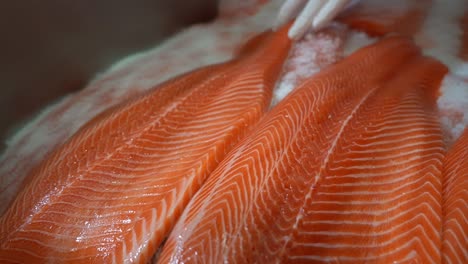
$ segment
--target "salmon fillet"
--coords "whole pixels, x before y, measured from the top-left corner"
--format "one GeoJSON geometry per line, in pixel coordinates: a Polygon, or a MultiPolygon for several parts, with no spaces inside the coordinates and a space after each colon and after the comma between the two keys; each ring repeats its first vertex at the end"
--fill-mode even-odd
{"type": "MultiPolygon", "coordinates": [[[[45,109],[7,140],[5,153],[0,154],[0,202],[0,216],[5,212],[7,206],[17,194],[30,170],[43,160],[52,151],[67,140],[84,124],[100,112],[135,95],[148,90],[165,80],[185,72],[210,64],[222,62],[232,57],[232,51],[251,36],[267,29],[271,26],[284,0],[220,0],[219,17],[213,22],[200,25],[195,25],[176,34],[161,45],[133,54],[123,59],[98,76],[78,93],[70,95],[45,109]]],[[[442,91],[438,102],[441,121],[447,133],[446,140],[452,142],[459,136],[468,122],[468,64],[460,65],[458,57],[460,52],[461,42],[466,34],[462,34],[467,28],[459,21],[468,9],[468,2],[463,0],[430,0],[430,7],[426,5],[429,1],[411,0],[362,0],[348,11],[357,16],[361,13],[371,23],[377,22],[386,25],[400,25],[394,30],[405,29],[405,23],[397,21],[402,17],[410,19],[407,29],[414,28],[413,21],[417,27],[424,18],[422,27],[413,37],[424,53],[439,59],[452,69],[442,84],[442,91]],[[419,11],[422,16],[412,17],[406,14],[419,11]]],[[[288,62],[293,65],[283,77],[274,91],[274,104],[280,101],[304,78],[314,74],[329,64],[349,55],[354,51],[377,40],[338,23],[334,23],[329,27],[317,33],[310,32],[301,40],[297,41],[293,52],[298,55],[288,62]],[[337,29],[344,32],[337,34],[327,34],[337,29]]],[[[353,19],[360,18],[349,16],[353,19]]]]}
{"type": "MultiPolygon", "coordinates": [[[[64,177],[60,173],[46,180],[45,172],[35,171],[20,185],[27,173],[95,114],[182,72],[227,59],[243,40],[269,27],[282,1],[247,0],[243,1],[222,0],[220,6],[220,17],[212,23],[194,26],[176,35],[161,46],[126,58],[99,76],[81,92],[70,96],[45,111],[8,142],[8,149],[0,158],[0,216],[20,189],[23,209],[16,200],[15,212],[9,211],[8,221],[0,219],[0,262],[80,262],[145,261],[168,233],[187,201],[226,154],[247,132],[253,139],[245,138],[220,168],[215,180],[208,180],[209,187],[203,188],[204,197],[196,198],[172,235],[160,261],[213,262],[312,262],[384,263],[393,261],[430,263],[440,261],[440,246],[444,262],[450,257],[461,259],[466,227],[460,228],[453,223],[464,223],[459,214],[447,213],[464,207],[441,206],[440,166],[442,152],[435,117],[448,129],[444,139],[450,143],[461,134],[468,121],[468,76],[460,63],[466,48],[466,2],[459,0],[362,1],[337,20],[348,24],[350,28],[336,23],[297,42],[274,92],[274,105],[311,75],[320,74],[300,86],[298,92],[270,114],[259,131],[249,131],[265,109],[263,103],[269,101],[268,86],[263,92],[253,89],[259,99],[235,102],[211,109],[200,105],[220,105],[193,90],[204,91],[218,99],[228,90],[201,89],[201,82],[231,84],[252,78],[249,74],[255,56],[265,49],[271,52],[264,57],[273,60],[284,55],[261,37],[247,46],[235,61],[195,71],[181,78],[189,86],[165,95],[168,102],[185,94],[194,107],[188,117],[182,108],[173,109],[161,125],[172,128],[159,136],[157,146],[174,147],[174,151],[148,152],[138,142],[114,141],[103,149],[92,150],[103,155],[119,144],[130,158],[114,159],[122,164],[109,175],[97,170],[83,175],[72,161],[88,162],[88,155],[69,158],[73,154],[60,147],[53,166],[68,166],[77,172],[64,177]],[[179,173],[195,162],[199,162],[186,182],[174,181],[159,190],[177,190],[177,196],[164,200],[174,205],[165,216],[157,215],[158,222],[150,223],[149,204],[153,202],[152,184],[157,182],[144,173],[159,169],[158,175],[173,169],[179,173]],[[451,70],[442,83],[441,92],[436,91],[444,68],[431,60],[421,57],[414,45],[402,38],[390,38],[321,73],[323,69],[363,46],[394,33],[413,37],[424,52],[444,62],[451,70]],[[222,113],[231,118],[217,127],[204,124],[202,120],[209,120],[234,103],[239,112],[222,113]],[[178,154],[183,155],[178,168],[162,164],[178,154]],[[91,197],[98,192],[110,192],[98,200],[91,197]],[[352,29],[361,30],[379,38],[370,38],[352,29]],[[170,134],[175,146],[161,139],[170,134]],[[215,240],[207,243],[206,229],[215,240]],[[128,178],[109,182],[120,174],[128,178]],[[215,210],[223,213],[209,221],[215,210]],[[186,132],[191,128],[202,129],[192,134],[186,132]],[[225,77],[207,77],[225,72],[225,77]],[[130,218],[118,217],[123,210],[130,218]],[[433,104],[437,96],[438,116],[433,104]],[[207,150],[207,156],[194,155],[207,150]],[[236,198],[236,203],[221,204],[236,198]],[[33,184],[28,181],[41,174],[33,184]],[[255,106],[247,111],[247,102],[255,106]],[[241,120],[234,118],[242,110],[241,120]],[[197,142],[211,136],[209,142],[197,142]],[[190,139],[201,145],[190,145],[190,139]],[[86,213],[99,211],[92,217],[86,213]],[[241,187],[250,192],[239,192],[241,187]],[[18,219],[19,226],[11,225],[18,219]]],[[[127,103],[107,111],[80,130],[81,134],[107,122],[101,132],[108,139],[123,131],[110,119],[126,120],[122,137],[145,126],[143,119],[157,120],[152,114],[133,115],[115,114],[132,103],[127,103]]],[[[169,109],[155,95],[146,105],[146,111],[169,109]]],[[[271,64],[263,71],[270,81],[276,78],[279,65],[271,64]]],[[[459,198],[457,191],[448,191],[446,183],[443,203],[459,198]]],[[[97,158],[91,155],[89,164],[98,164],[97,158]]],[[[144,141],[152,135],[142,135],[144,141]]]]}
{"type": "Polygon", "coordinates": [[[460,137],[446,157],[444,165],[444,181],[443,204],[443,215],[444,219],[443,226],[442,263],[468,263],[468,128],[465,128],[464,134],[460,137]]]}
{"type": "Polygon", "coordinates": [[[226,63],[205,67],[169,81],[155,88],[147,94],[109,110],[90,121],[63,145],[54,151],[29,177],[28,182],[0,220],[0,262],[36,263],[41,262],[105,263],[112,262],[135,262],[144,263],[150,259],[161,242],[171,229],[185,205],[225,155],[259,119],[270,104],[273,87],[280,73],[291,43],[287,36],[287,26],[278,32],[261,34],[244,45],[236,59],[226,63]]]}
{"type": "Polygon", "coordinates": [[[367,0],[362,0],[357,4],[340,16],[338,20],[348,25],[353,28],[364,31],[371,36],[383,36],[390,33],[398,33],[407,36],[413,36],[420,30],[427,15],[428,11],[431,6],[431,0],[399,0],[395,1],[367,0]]]}
{"type": "Polygon", "coordinates": [[[406,38],[392,37],[357,52],[337,64],[322,71],[299,86],[262,119],[261,123],[223,161],[188,205],[171,233],[159,259],[159,263],[364,263],[387,263],[409,260],[436,264],[440,259],[441,202],[442,190],[441,173],[444,154],[444,144],[435,111],[436,93],[447,68],[434,60],[421,56],[417,47],[406,38]]]}

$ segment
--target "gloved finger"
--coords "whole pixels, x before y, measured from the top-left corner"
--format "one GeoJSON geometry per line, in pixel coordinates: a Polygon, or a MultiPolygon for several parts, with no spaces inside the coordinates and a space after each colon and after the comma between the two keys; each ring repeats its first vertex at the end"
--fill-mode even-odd
{"type": "Polygon", "coordinates": [[[281,7],[274,24],[273,28],[276,29],[283,25],[293,18],[297,16],[302,8],[303,8],[307,1],[308,0],[286,0],[282,6],[281,7]]]}
{"type": "Polygon", "coordinates": [[[349,1],[350,0],[328,0],[317,15],[313,18],[312,25],[313,30],[318,30],[325,26],[334,19],[337,14],[344,9],[349,1]]]}
{"type": "Polygon", "coordinates": [[[298,39],[302,37],[311,25],[314,18],[322,9],[325,4],[326,4],[327,0],[313,0],[308,2],[303,11],[299,15],[291,28],[288,33],[289,37],[293,39],[298,39]]]}

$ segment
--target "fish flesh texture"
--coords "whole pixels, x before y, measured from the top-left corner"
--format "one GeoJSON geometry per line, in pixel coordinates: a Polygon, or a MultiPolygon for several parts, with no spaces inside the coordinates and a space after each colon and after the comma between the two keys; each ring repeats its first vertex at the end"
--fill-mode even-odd
{"type": "Polygon", "coordinates": [[[442,164],[445,151],[442,135],[436,115],[436,99],[440,83],[447,70],[441,63],[421,55],[418,48],[408,39],[401,37],[390,37],[357,52],[305,81],[264,117],[257,127],[230,152],[189,203],[170,235],[160,255],[159,263],[388,263],[410,261],[425,263],[436,263],[440,261],[442,180],[442,164]]]}
{"type": "Polygon", "coordinates": [[[90,83],[80,91],[63,98],[42,111],[6,142],[7,147],[5,152],[0,155],[0,209],[1,216],[21,188],[24,180],[30,171],[42,161],[52,151],[71,137],[81,127],[99,113],[134,96],[147,91],[166,80],[189,71],[215,63],[220,63],[232,58],[237,50],[249,38],[266,30],[271,26],[268,18],[272,19],[280,4],[278,0],[273,1],[260,10],[265,0],[248,0],[242,1],[222,0],[219,6],[219,18],[213,23],[195,25],[182,31],[162,44],[129,56],[117,62],[105,72],[98,75],[90,83]]]}
{"type": "Polygon", "coordinates": [[[447,1],[439,0],[398,0],[394,1],[374,0],[362,0],[339,16],[337,20],[356,30],[366,32],[367,35],[377,37],[395,34],[412,37],[415,41],[423,50],[426,55],[430,55],[440,60],[448,66],[453,73],[466,77],[468,77],[468,71],[466,71],[464,63],[464,58],[466,51],[466,34],[468,34],[468,27],[466,27],[466,18],[468,11],[468,2],[461,0],[451,0],[447,1]]]}
{"type": "Polygon", "coordinates": [[[267,32],[255,37],[244,45],[235,59],[225,63],[202,68],[166,82],[146,94],[110,109],[93,119],[64,144],[58,148],[33,171],[26,184],[6,212],[0,219],[0,262],[18,262],[23,263],[56,262],[90,263],[131,262],[145,263],[149,260],[172,227],[186,204],[225,155],[261,117],[270,104],[273,88],[288,54],[291,42],[287,36],[287,26],[276,33],[267,32]]]}
{"type": "Polygon", "coordinates": [[[442,263],[468,263],[468,128],[466,128],[462,136],[460,137],[446,157],[444,164],[443,209],[443,231],[442,254],[442,263]]]}
{"type": "Polygon", "coordinates": [[[259,13],[253,12],[260,4],[255,0],[242,1],[241,7],[238,1],[229,0],[220,2],[220,17],[213,23],[195,25],[182,31],[162,44],[129,56],[121,60],[104,72],[99,74],[90,83],[80,91],[63,98],[42,111],[6,142],[7,148],[0,156],[0,212],[1,216],[21,188],[24,180],[32,168],[36,167],[47,155],[77,132],[81,127],[95,116],[103,111],[139,94],[146,92],[166,80],[195,69],[216,63],[220,63],[230,59],[235,55],[235,51],[249,38],[268,29],[270,25],[266,18],[272,15],[277,8],[274,2],[259,13]],[[249,16],[239,15],[249,12],[249,16]],[[232,17],[233,12],[238,16],[232,17]]]}
{"type": "MultiPolygon", "coordinates": [[[[78,128],[102,110],[113,106],[134,95],[150,89],[160,82],[177,74],[212,63],[226,60],[244,39],[269,27],[282,0],[254,0],[242,1],[222,0],[220,6],[220,17],[213,22],[201,25],[196,25],[181,32],[159,47],[138,53],[122,60],[104,73],[97,76],[93,82],[80,92],[69,96],[44,111],[14,136],[8,143],[8,149],[0,158],[0,216],[18,191],[29,184],[30,177],[21,185],[28,172],[49,153],[75,133],[78,128]]],[[[275,98],[273,104],[280,102],[288,92],[310,76],[318,73],[328,66],[345,57],[353,51],[363,46],[376,41],[386,34],[394,34],[413,35],[415,42],[428,54],[444,62],[451,70],[445,77],[437,99],[438,117],[449,131],[444,137],[450,141],[456,139],[468,122],[468,74],[464,73],[458,57],[463,58],[468,27],[465,26],[467,7],[466,1],[427,1],[411,0],[405,1],[363,0],[347,12],[348,21],[337,19],[352,27],[347,28],[338,22],[317,33],[308,33],[304,39],[298,41],[293,48],[293,56],[288,60],[286,72],[281,78],[274,92],[275,98]],[[355,30],[362,31],[379,38],[371,38],[355,30]],[[381,33],[373,35],[372,30],[380,27],[381,33]],[[363,18],[366,23],[361,24],[352,22],[363,18]],[[454,5],[461,2],[465,5],[454,5]]],[[[363,76],[383,65],[376,64],[367,71],[360,71],[363,76]]],[[[102,260],[102,255],[97,254],[96,261],[102,260]]],[[[8,256],[9,260],[14,260],[13,256],[8,256]]],[[[350,63],[349,68],[356,66],[350,63]]],[[[66,260],[57,258],[61,262],[66,260]]]]}
{"type": "Polygon", "coordinates": [[[410,0],[398,0],[390,2],[381,0],[363,0],[341,15],[338,20],[348,25],[353,28],[361,30],[372,36],[383,36],[392,33],[398,33],[405,36],[414,36],[421,28],[431,6],[431,0],[420,0],[416,1],[410,0]]]}
{"type": "MultiPolygon", "coordinates": [[[[219,16],[213,22],[190,27],[176,34],[161,45],[133,54],[123,59],[99,75],[78,93],[72,94],[46,108],[5,142],[6,150],[0,157],[0,202],[0,216],[23,185],[24,180],[28,173],[52,151],[67,140],[83,125],[99,113],[168,79],[185,72],[210,64],[222,62],[232,57],[233,52],[249,37],[265,30],[271,26],[284,0],[221,0],[219,6],[219,16]]],[[[416,43],[428,54],[444,62],[451,70],[443,81],[440,95],[438,100],[439,118],[443,125],[446,140],[452,142],[459,136],[468,122],[468,63],[460,64],[458,58],[459,48],[468,46],[459,43],[468,36],[467,27],[460,23],[463,13],[468,12],[468,2],[464,0],[435,0],[430,2],[429,7],[424,4],[419,5],[420,0],[361,0],[344,14],[353,22],[363,15],[371,25],[390,25],[386,29],[401,30],[397,20],[405,17],[415,30],[418,25],[422,26],[413,36],[416,43]],[[407,14],[415,10],[421,14],[410,21],[407,14]]],[[[350,22],[351,29],[340,22],[342,18],[320,32],[308,32],[304,38],[295,42],[293,49],[295,57],[288,61],[289,67],[274,91],[274,103],[281,101],[302,79],[315,74],[325,67],[347,56],[356,50],[378,40],[367,35],[369,28],[355,26],[350,22]],[[338,28],[340,34],[328,34],[338,28]]]]}

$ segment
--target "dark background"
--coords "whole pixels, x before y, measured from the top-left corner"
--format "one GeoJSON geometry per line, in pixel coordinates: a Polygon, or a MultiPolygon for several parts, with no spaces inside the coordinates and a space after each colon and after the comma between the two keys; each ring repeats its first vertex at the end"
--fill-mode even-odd
{"type": "Polygon", "coordinates": [[[103,70],[114,62],[126,55],[153,46],[185,26],[199,22],[207,22],[216,16],[217,0],[49,0],[20,0],[18,1],[3,1],[0,6],[0,134],[0,140],[3,142],[7,134],[11,134],[15,127],[29,118],[39,109],[63,95],[82,88],[95,73],[103,70]]]}

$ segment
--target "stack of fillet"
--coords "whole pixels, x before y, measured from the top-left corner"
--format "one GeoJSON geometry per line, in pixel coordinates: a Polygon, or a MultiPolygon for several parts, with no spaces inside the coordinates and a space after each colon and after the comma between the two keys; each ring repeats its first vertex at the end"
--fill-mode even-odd
{"type": "Polygon", "coordinates": [[[435,105],[440,83],[447,71],[444,65],[423,55],[409,39],[402,37],[388,37],[360,50],[305,81],[273,109],[268,110],[273,90],[291,46],[286,27],[274,33],[266,32],[250,40],[232,61],[202,68],[175,78],[134,99],[106,111],[88,123],[33,170],[21,190],[0,220],[0,263],[112,263],[131,262],[146,263],[152,259],[161,263],[320,263],[324,262],[371,263],[411,262],[416,263],[464,263],[467,259],[468,205],[468,130],[447,153],[438,120],[435,105]]]}

